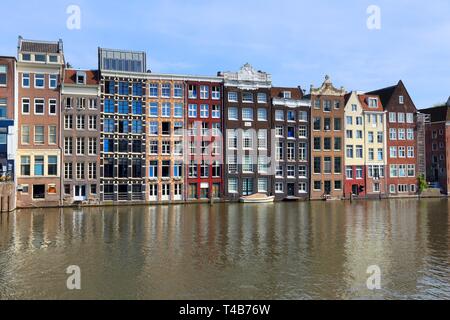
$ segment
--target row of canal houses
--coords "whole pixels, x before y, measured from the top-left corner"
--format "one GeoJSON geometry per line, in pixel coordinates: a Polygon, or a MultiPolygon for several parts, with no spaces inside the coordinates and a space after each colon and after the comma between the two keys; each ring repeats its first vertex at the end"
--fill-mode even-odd
{"type": "MultiPolygon", "coordinates": [[[[146,53],[98,48],[98,70],[81,70],[72,68],[65,60],[62,40],[51,42],[28,40],[19,37],[17,57],[0,57],[0,143],[2,180],[14,184],[11,206],[22,208],[71,205],[77,203],[94,205],[128,203],[162,203],[182,201],[204,201],[214,199],[237,201],[243,197],[257,195],[274,196],[276,200],[341,199],[353,197],[376,198],[418,195],[418,177],[427,173],[425,132],[431,116],[417,110],[402,81],[394,86],[370,92],[347,91],[334,86],[328,76],[320,87],[311,86],[309,93],[299,87],[277,87],[273,85],[271,75],[246,64],[238,72],[220,72],[215,76],[159,74],[147,70],[146,53]]],[[[439,180],[446,170],[433,172],[439,180]]]]}

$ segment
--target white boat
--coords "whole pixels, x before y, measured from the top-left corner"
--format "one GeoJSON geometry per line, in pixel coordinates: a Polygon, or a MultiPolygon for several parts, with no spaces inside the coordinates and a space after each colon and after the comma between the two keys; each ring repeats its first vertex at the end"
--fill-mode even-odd
{"type": "Polygon", "coordinates": [[[268,196],[265,194],[253,194],[255,195],[248,196],[244,196],[240,198],[240,201],[244,203],[273,203],[275,199],[275,196],[268,196]]]}

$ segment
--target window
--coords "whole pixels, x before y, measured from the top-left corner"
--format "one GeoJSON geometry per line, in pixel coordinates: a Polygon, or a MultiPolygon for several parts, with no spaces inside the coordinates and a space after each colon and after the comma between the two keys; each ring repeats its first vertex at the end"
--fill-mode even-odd
{"type": "Polygon", "coordinates": [[[407,113],[406,116],[406,122],[412,124],[410,123],[414,123],[414,114],[412,113],[407,113]]]}
{"type": "Polygon", "coordinates": [[[156,83],[151,83],[149,86],[149,93],[150,97],[154,97],[152,98],[158,97],[158,84],[156,83]]]}
{"type": "Polygon", "coordinates": [[[296,121],[295,116],[295,112],[293,111],[288,111],[287,114],[287,121],[294,122],[296,121]]]}
{"type": "Polygon", "coordinates": [[[373,161],[374,159],[374,150],[373,148],[369,148],[368,155],[369,160],[373,161]]]}
{"type": "Polygon", "coordinates": [[[397,116],[397,122],[400,123],[405,123],[405,113],[398,113],[397,116]]]}
{"type": "Polygon", "coordinates": [[[85,128],[85,116],[81,115],[78,115],[76,119],[77,126],[77,130],[84,130],[85,128]]]}
{"type": "MultiPolygon", "coordinates": [[[[109,133],[114,133],[115,129],[114,119],[104,119],[104,132],[109,133]]],[[[77,116],[77,128],[78,126],[78,117],[81,117],[83,119],[85,118],[82,116],[77,116]]],[[[82,121],[81,119],[80,121],[82,121]]],[[[81,123],[80,124],[81,126],[81,123]]]]}
{"type": "Polygon", "coordinates": [[[57,111],[56,112],[57,108],[57,103],[56,99],[49,99],[49,114],[52,115],[56,115],[57,111]]]}
{"type": "Polygon", "coordinates": [[[399,98],[399,104],[404,104],[404,96],[400,95],[399,98]]]}
{"type": "Polygon", "coordinates": [[[34,113],[37,115],[43,115],[45,110],[45,100],[43,99],[35,99],[34,104],[35,104],[34,109],[34,113]]]}
{"type": "Polygon", "coordinates": [[[161,96],[165,98],[170,98],[171,94],[171,84],[169,83],[164,83],[166,84],[162,84],[162,92],[161,96]]]}
{"type": "Polygon", "coordinates": [[[209,105],[203,104],[200,107],[200,117],[203,118],[208,118],[209,116],[209,105]]]}
{"type": "Polygon", "coordinates": [[[275,185],[275,192],[278,193],[284,193],[284,184],[279,182],[278,181],[275,185]]]}
{"type": "Polygon", "coordinates": [[[149,177],[152,178],[157,178],[158,176],[158,161],[150,161],[149,168],[149,177]]]}
{"type": "Polygon", "coordinates": [[[287,171],[287,177],[290,178],[295,178],[295,166],[291,165],[288,165],[287,168],[286,173],[287,171]]]}
{"type": "Polygon", "coordinates": [[[268,120],[267,115],[267,109],[263,108],[259,108],[258,111],[258,121],[266,121],[268,120]]]}
{"type": "Polygon", "coordinates": [[[391,128],[389,132],[389,137],[391,141],[396,140],[397,140],[397,130],[395,128],[391,128]]]}
{"type": "Polygon", "coordinates": [[[276,160],[279,161],[283,161],[284,157],[284,143],[282,142],[277,142],[276,147],[276,160]]]}
{"type": "Polygon", "coordinates": [[[34,175],[37,176],[44,176],[44,156],[35,156],[34,159],[34,175]]]}
{"type": "Polygon", "coordinates": [[[341,144],[342,139],[339,137],[335,137],[334,140],[334,150],[336,151],[340,151],[342,147],[342,142],[341,144]]]}
{"type": "Polygon", "coordinates": [[[57,174],[57,166],[58,160],[57,156],[49,156],[48,159],[48,175],[51,176],[56,176],[57,174]]]}
{"type": "Polygon", "coordinates": [[[372,132],[368,132],[368,142],[370,143],[374,143],[374,133],[372,132]]]}
{"type": "Polygon", "coordinates": [[[111,99],[105,99],[104,106],[104,112],[107,113],[114,113],[115,111],[114,101],[111,99]]]}
{"type": "Polygon", "coordinates": [[[142,83],[133,83],[132,88],[132,94],[135,96],[143,96],[143,88],[142,83]]]}
{"type": "Polygon", "coordinates": [[[353,145],[347,145],[346,148],[346,154],[347,158],[353,158],[354,156],[354,149],[353,145]]]}
{"type": "Polygon", "coordinates": [[[174,106],[174,117],[177,118],[183,118],[183,104],[179,103],[175,103],[174,106]]]}
{"type": "Polygon", "coordinates": [[[383,143],[384,139],[384,133],[382,132],[377,132],[377,143],[383,143]]]}
{"type": "Polygon", "coordinates": [[[320,131],[321,129],[321,118],[317,117],[316,116],[313,120],[313,129],[316,131],[320,131]]]}
{"type": "Polygon", "coordinates": [[[22,101],[22,114],[29,114],[30,112],[30,99],[26,98],[23,98],[22,101]]]}
{"type": "Polygon", "coordinates": [[[169,118],[171,115],[171,104],[169,103],[164,103],[162,104],[161,113],[161,117],[169,118]]]}
{"type": "Polygon", "coordinates": [[[52,126],[54,125],[48,127],[49,132],[48,133],[48,143],[52,145],[55,145],[57,142],[57,133],[56,126],[52,126]]]}
{"type": "Polygon", "coordinates": [[[93,115],[89,115],[88,126],[89,130],[97,130],[97,116],[93,115]]]}
{"type": "Polygon", "coordinates": [[[356,158],[362,159],[363,157],[363,147],[361,145],[357,145],[356,148],[356,154],[355,152],[356,158]]]}
{"type": "Polygon", "coordinates": [[[84,155],[85,151],[85,138],[79,137],[77,137],[76,140],[76,154],[79,155],[84,155]]]}
{"type": "Polygon", "coordinates": [[[228,148],[231,149],[237,149],[237,142],[238,144],[237,136],[237,132],[233,130],[228,130],[228,148]]]}
{"type": "Polygon", "coordinates": [[[299,161],[306,161],[307,159],[307,147],[306,143],[301,142],[300,144],[299,142],[299,161]]]}
{"type": "Polygon", "coordinates": [[[397,117],[396,113],[392,112],[390,112],[389,115],[389,122],[392,123],[396,123],[397,121],[397,119],[396,121],[397,117]]]}
{"type": "Polygon", "coordinates": [[[390,147],[390,158],[397,158],[398,156],[397,151],[397,147],[390,147]]]}
{"type": "Polygon", "coordinates": [[[316,157],[314,158],[313,167],[313,173],[316,174],[320,174],[321,172],[321,159],[320,157],[316,157]]]}
{"type": "Polygon", "coordinates": [[[414,140],[414,129],[407,129],[407,140],[414,140]]]}
{"type": "Polygon", "coordinates": [[[245,103],[253,103],[253,93],[249,92],[244,92],[242,95],[242,102],[245,103]]]}
{"type": "Polygon", "coordinates": [[[85,179],[85,164],[83,163],[77,163],[76,166],[76,177],[78,180],[82,180],[85,179]]]}
{"type": "Polygon", "coordinates": [[[331,119],[329,118],[324,118],[324,130],[326,131],[330,131],[331,129],[331,119]]]}
{"type": "Polygon", "coordinates": [[[209,99],[209,86],[202,85],[201,87],[200,85],[200,99],[204,100],[209,99]]]}
{"type": "Polygon", "coordinates": [[[142,109],[142,102],[138,101],[133,101],[132,104],[132,114],[135,115],[142,115],[143,110],[142,109]]]}
{"type": "Polygon", "coordinates": [[[217,100],[219,100],[221,95],[221,91],[219,86],[213,86],[212,89],[212,99],[217,100]]]}
{"type": "Polygon", "coordinates": [[[129,84],[126,82],[119,82],[119,95],[128,95],[129,93],[129,84]]]}
{"type": "Polygon", "coordinates": [[[35,82],[34,84],[35,88],[44,88],[45,86],[45,75],[43,74],[35,74],[35,82]]]}
{"type": "Polygon", "coordinates": [[[278,121],[284,121],[284,111],[280,110],[276,110],[275,113],[275,120],[278,121]]]}
{"type": "Polygon", "coordinates": [[[331,112],[331,101],[327,100],[326,99],[323,103],[323,106],[324,112],[331,112]]]}
{"type": "Polygon", "coordinates": [[[359,166],[357,167],[356,168],[356,179],[362,179],[363,177],[363,168],[359,166]]]}
{"type": "Polygon", "coordinates": [[[244,155],[242,160],[242,171],[246,173],[253,173],[253,164],[252,159],[250,155],[244,155]]]}
{"type": "Polygon", "coordinates": [[[228,181],[228,192],[231,193],[238,193],[238,182],[237,178],[229,178],[228,181]]]}
{"type": "Polygon", "coordinates": [[[267,149],[267,130],[259,130],[258,133],[258,148],[261,149],[267,149]]]}
{"type": "Polygon", "coordinates": [[[34,131],[34,140],[35,144],[44,144],[44,126],[35,126],[34,131]]]}
{"type": "Polygon", "coordinates": [[[415,165],[408,165],[407,168],[407,173],[408,177],[415,177],[415,165]]]}
{"type": "Polygon", "coordinates": [[[70,137],[65,137],[64,140],[64,151],[65,155],[71,155],[72,153],[73,143],[73,139],[70,137]]]}
{"type": "Polygon", "coordinates": [[[347,166],[346,169],[346,178],[349,179],[353,179],[353,168],[351,166],[347,166]]]}
{"type": "Polygon", "coordinates": [[[142,125],[142,120],[132,120],[132,134],[142,134],[143,130],[142,125]]]}
{"type": "Polygon", "coordinates": [[[93,162],[89,162],[88,165],[88,178],[89,180],[93,180],[97,179],[97,163],[93,162]]]}
{"type": "Polygon", "coordinates": [[[22,87],[25,88],[29,88],[30,86],[30,74],[28,73],[23,73],[22,76],[22,87]]]}
{"type": "Polygon", "coordinates": [[[243,134],[243,148],[246,149],[252,149],[253,147],[253,141],[252,132],[250,131],[245,131],[243,134]]]}
{"type": "Polygon", "coordinates": [[[339,174],[342,173],[342,161],[341,157],[335,157],[334,162],[334,172],[335,174],[339,174]]]}
{"type": "Polygon", "coordinates": [[[96,155],[97,153],[97,139],[95,138],[88,138],[88,154],[91,155],[96,155]]]}
{"type": "Polygon", "coordinates": [[[325,137],[324,140],[324,150],[326,151],[330,151],[331,149],[331,138],[329,137],[325,137]]]}
{"type": "Polygon", "coordinates": [[[346,119],[347,125],[352,125],[353,123],[353,117],[349,116],[347,116],[346,119]]]}
{"type": "Polygon", "coordinates": [[[308,113],[305,111],[300,111],[299,114],[299,121],[308,121],[308,113]]]}
{"type": "Polygon", "coordinates": [[[299,126],[299,137],[302,138],[307,138],[307,127],[305,126],[299,126]]]}
{"type": "Polygon", "coordinates": [[[261,174],[267,174],[268,172],[268,161],[267,156],[262,156],[258,157],[258,172],[261,174]]]}
{"type": "Polygon", "coordinates": [[[30,163],[30,156],[21,156],[21,175],[24,176],[30,176],[31,172],[30,171],[31,164],[30,163]]]}
{"type": "Polygon", "coordinates": [[[64,166],[64,178],[69,180],[73,179],[73,164],[71,163],[65,163],[64,166]]]}
{"type": "Polygon", "coordinates": [[[377,151],[377,159],[378,161],[382,161],[383,159],[383,149],[380,149],[380,147],[377,151]]]}
{"type": "Polygon", "coordinates": [[[341,129],[341,119],[339,118],[335,118],[334,121],[334,131],[340,131],[341,129]]]}
{"type": "Polygon", "coordinates": [[[196,118],[197,116],[197,105],[195,104],[189,104],[188,109],[188,114],[189,118],[196,118]]]}
{"type": "Polygon", "coordinates": [[[253,109],[249,108],[244,108],[242,111],[242,120],[247,121],[253,121],[253,109]]]}
{"type": "Polygon", "coordinates": [[[405,129],[398,129],[398,140],[404,140],[406,139],[405,134],[405,129]]]}
{"type": "Polygon", "coordinates": [[[415,156],[415,151],[414,147],[410,147],[412,146],[408,147],[407,152],[407,157],[410,158],[414,158],[415,156]]]}
{"type": "Polygon", "coordinates": [[[295,161],[296,157],[295,147],[295,143],[291,142],[287,143],[287,161],[295,161]]]}
{"type": "Polygon", "coordinates": [[[258,103],[267,103],[267,94],[265,93],[258,93],[257,95],[257,99],[258,103]]]}
{"type": "Polygon", "coordinates": [[[50,75],[49,78],[49,88],[51,89],[55,89],[57,88],[57,84],[58,76],[56,75],[50,75]]]}

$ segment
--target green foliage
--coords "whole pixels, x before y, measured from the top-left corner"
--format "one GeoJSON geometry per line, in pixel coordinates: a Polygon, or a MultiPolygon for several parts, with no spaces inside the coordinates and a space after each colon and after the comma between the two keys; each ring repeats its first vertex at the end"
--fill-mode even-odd
{"type": "Polygon", "coordinates": [[[426,180],[424,176],[425,175],[420,175],[418,178],[419,192],[421,193],[427,189],[428,187],[426,180]]]}

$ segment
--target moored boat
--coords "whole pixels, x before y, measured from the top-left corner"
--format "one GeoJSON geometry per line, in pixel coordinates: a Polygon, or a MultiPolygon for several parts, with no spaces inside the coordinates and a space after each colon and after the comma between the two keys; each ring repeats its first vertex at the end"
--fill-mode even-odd
{"type": "Polygon", "coordinates": [[[253,194],[255,195],[248,196],[244,196],[240,198],[240,201],[244,203],[273,203],[275,199],[275,196],[268,196],[265,194],[253,194]]]}

